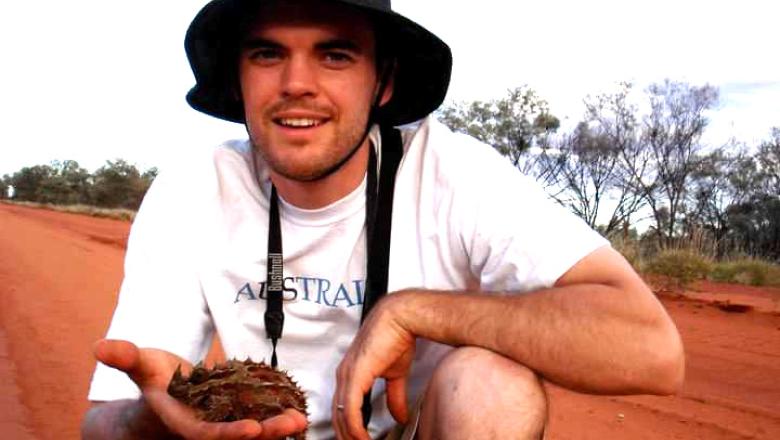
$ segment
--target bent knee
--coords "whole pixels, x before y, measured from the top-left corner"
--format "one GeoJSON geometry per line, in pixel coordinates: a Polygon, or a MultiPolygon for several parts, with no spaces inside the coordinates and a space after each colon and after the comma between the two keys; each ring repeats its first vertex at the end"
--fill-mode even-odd
{"type": "Polygon", "coordinates": [[[448,388],[452,393],[465,392],[484,392],[490,390],[494,396],[505,395],[509,398],[536,399],[546,400],[541,382],[535,373],[525,366],[492,351],[477,347],[461,347],[453,350],[444,357],[437,366],[431,379],[430,386],[448,388]]]}
{"type": "MultiPolygon", "coordinates": [[[[539,438],[547,421],[547,401],[541,381],[532,370],[506,357],[485,349],[474,347],[463,347],[452,350],[440,361],[431,378],[423,405],[423,414],[429,423],[435,421],[432,425],[425,427],[424,431],[441,434],[437,425],[443,423],[451,427],[456,425],[461,432],[469,432],[474,428],[483,434],[493,432],[497,437],[463,437],[468,438],[504,438],[499,433],[524,433],[511,438],[539,438]],[[485,420],[492,420],[486,426],[485,420]]],[[[422,438],[441,438],[436,435],[422,438]]]]}

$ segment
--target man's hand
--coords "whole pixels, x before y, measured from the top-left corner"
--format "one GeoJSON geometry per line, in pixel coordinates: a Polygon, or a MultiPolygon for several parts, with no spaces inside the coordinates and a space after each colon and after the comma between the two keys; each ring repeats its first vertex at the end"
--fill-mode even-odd
{"type": "MultiPolygon", "coordinates": [[[[190,439],[250,439],[265,440],[278,439],[301,432],[306,428],[307,422],[304,415],[294,410],[287,410],[283,414],[261,422],[247,420],[225,423],[212,423],[199,420],[191,409],[167,394],[167,386],[176,368],[181,364],[183,373],[188,374],[192,367],[188,362],[169,352],[153,349],[140,349],[130,342],[114,340],[101,340],[96,343],[94,351],[98,361],[124,372],[137,384],[143,395],[140,404],[147,407],[146,411],[132,411],[137,414],[143,414],[142,418],[130,419],[121,416],[116,420],[126,420],[128,424],[137,426],[119,427],[122,432],[138,437],[148,438],[148,429],[142,425],[155,425],[166,428],[170,433],[158,433],[161,437],[171,433],[190,439]]],[[[93,415],[87,419],[97,422],[98,417],[93,415]]],[[[101,431],[90,431],[85,421],[85,433],[101,431]]],[[[117,426],[108,432],[115,433],[117,426]]],[[[100,405],[94,411],[99,411],[100,405]]]]}
{"type": "Polygon", "coordinates": [[[361,328],[337,370],[336,387],[332,407],[332,420],[337,439],[370,439],[363,425],[361,410],[364,394],[369,391],[377,378],[384,378],[386,382],[388,408],[395,419],[401,424],[407,421],[406,384],[415,349],[415,336],[400,325],[395,308],[400,304],[394,295],[389,295],[377,304],[361,328]]]}
{"type": "Polygon", "coordinates": [[[559,278],[552,287],[533,292],[515,293],[458,292],[417,289],[391,293],[379,302],[358,334],[338,370],[336,392],[333,403],[333,424],[339,439],[368,439],[361,421],[360,408],[363,394],[379,376],[387,379],[388,408],[397,420],[404,423],[406,416],[405,387],[417,337],[456,347],[471,346],[490,350],[516,362],[551,382],[575,391],[599,394],[673,394],[681,388],[684,372],[684,356],[679,333],[661,304],[622,256],[609,246],[604,246],[584,257],[559,278]],[[337,410],[338,404],[344,406],[343,412],[337,410]]]}

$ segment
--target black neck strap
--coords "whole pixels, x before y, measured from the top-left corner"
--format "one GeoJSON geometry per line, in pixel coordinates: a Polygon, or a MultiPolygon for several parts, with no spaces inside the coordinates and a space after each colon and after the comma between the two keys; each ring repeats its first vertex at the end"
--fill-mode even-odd
{"type": "Polygon", "coordinates": [[[267,299],[264,320],[267,335],[273,345],[271,363],[272,367],[276,368],[278,364],[276,349],[278,341],[281,337],[284,324],[283,299],[283,255],[278,196],[275,186],[272,185],[271,192],[269,216],[269,226],[267,260],[266,295],[267,299]]]}
{"type": "MultiPolygon", "coordinates": [[[[381,126],[381,135],[382,155],[381,168],[377,177],[377,160],[373,145],[369,149],[369,157],[367,173],[365,221],[366,233],[366,284],[361,317],[361,323],[365,320],[371,309],[387,291],[393,196],[396,174],[403,152],[402,139],[399,131],[395,128],[381,126]]],[[[278,194],[272,185],[270,202],[266,291],[267,303],[264,319],[267,336],[272,341],[272,367],[278,367],[278,360],[276,352],[278,340],[282,338],[284,324],[283,299],[283,256],[278,194]]],[[[362,409],[364,423],[366,427],[371,416],[370,391],[365,396],[362,409]]]]}

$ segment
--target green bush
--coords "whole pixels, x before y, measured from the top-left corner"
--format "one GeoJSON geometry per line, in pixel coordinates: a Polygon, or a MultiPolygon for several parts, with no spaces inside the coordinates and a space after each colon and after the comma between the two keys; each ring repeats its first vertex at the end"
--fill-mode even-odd
{"type": "Polygon", "coordinates": [[[678,287],[685,287],[694,280],[706,278],[712,266],[710,260],[696,253],[685,250],[663,250],[648,260],[644,265],[643,271],[649,273],[663,276],[673,280],[678,287]]]}
{"type": "Polygon", "coordinates": [[[748,258],[743,259],[718,263],[714,265],[709,278],[714,281],[754,285],[754,286],[775,285],[780,285],[780,267],[765,261],[748,258]]]}

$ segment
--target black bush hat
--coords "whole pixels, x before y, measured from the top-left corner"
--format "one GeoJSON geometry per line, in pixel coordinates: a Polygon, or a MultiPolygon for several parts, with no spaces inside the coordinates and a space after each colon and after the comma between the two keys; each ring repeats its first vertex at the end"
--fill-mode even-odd
{"type": "MultiPolygon", "coordinates": [[[[376,116],[379,122],[395,125],[400,125],[421,119],[436,109],[444,100],[450,80],[452,61],[451,49],[436,36],[414,22],[392,11],[390,0],[324,0],[350,5],[366,12],[373,18],[381,45],[389,47],[396,61],[393,94],[391,100],[379,109],[376,116]]],[[[237,65],[239,42],[248,20],[262,0],[213,0],[203,7],[191,23],[185,38],[185,49],[197,83],[187,94],[187,102],[195,109],[218,118],[239,123],[245,123],[243,104],[236,91],[237,65]]]]}

